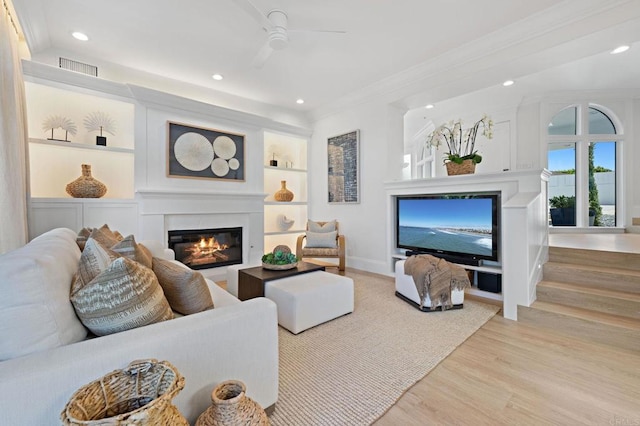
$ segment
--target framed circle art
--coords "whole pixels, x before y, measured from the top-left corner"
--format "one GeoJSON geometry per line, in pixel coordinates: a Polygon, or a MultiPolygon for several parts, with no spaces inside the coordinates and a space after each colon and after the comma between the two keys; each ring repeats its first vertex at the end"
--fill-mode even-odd
{"type": "Polygon", "coordinates": [[[168,145],[168,157],[167,173],[168,177],[230,180],[245,181],[245,135],[214,129],[203,128],[167,121],[168,145]]]}

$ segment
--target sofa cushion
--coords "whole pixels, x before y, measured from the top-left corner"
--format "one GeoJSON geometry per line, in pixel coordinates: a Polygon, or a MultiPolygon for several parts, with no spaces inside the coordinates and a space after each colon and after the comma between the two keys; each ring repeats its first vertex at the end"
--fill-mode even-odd
{"type": "Polygon", "coordinates": [[[201,273],[180,266],[171,261],[155,257],[153,259],[153,270],[157,278],[172,309],[177,312],[186,315],[203,311],[214,307],[214,303],[204,277],[201,273]]]}
{"type": "Polygon", "coordinates": [[[171,309],[153,271],[132,260],[120,256],[112,262],[105,270],[84,286],[71,295],[71,300],[80,319],[84,325],[96,335],[100,336],[127,330],[174,318],[171,309]]]}
{"type": "Polygon", "coordinates": [[[137,244],[133,235],[128,235],[110,248],[112,250],[122,256],[137,262],[148,268],[152,268],[152,257],[148,249],[144,248],[137,244]]]}
{"type": "Polygon", "coordinates": [[[93,237],[89,237],[85,244],[85,247],[80,257],[77,267],[77,273],[71,288],[71,293],[75,293],[107,268],[112,262],[121,255],[106,247],[93,237]]]}
{"type": "Polygon", "coordinates": [[[336,237],[337,239],[337,231],[327,232],[312,232],[308,231],[306,234],[306,248],[336,248],[337,246],[336,237]]]}
{"type": "Polygon", "coordinates": [[[106,223],[102,227],[93,229],[90,235],[90,237],[98,241],[106,247],[111,247],[119,241],[117,237],[113,232],[106,223]]]}
{"type": "Polygon", "coordinates": [[[69,298],[70,286],[78,265],[80,251],[76,243],[76,233],[69,229],[59,228],[44,233],[19,249],[0,255],[0,356],[0,361],[81,341],[86,337],[87,331],[77,317],[69,298]]]}

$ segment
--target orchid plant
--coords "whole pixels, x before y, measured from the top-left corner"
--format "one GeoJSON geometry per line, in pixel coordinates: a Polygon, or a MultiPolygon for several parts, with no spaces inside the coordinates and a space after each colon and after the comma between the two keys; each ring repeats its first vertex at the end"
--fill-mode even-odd
{"type": "Polygon", "coordinates": [[[427,148],[435,147],[437,149],[445,142],[449,151],[445,153],[445,161],[450,161],[459,164],[468,159],[473,161],[476,164],[481,162],[482,158],[475,149],[475,143],[478,132],[482,126],[482,135],[489,139],[493,138],[493,122],[490,117],[485,114],[482,118],[475,123],[471,128],[462,130],[462,120],[451,121],[436,128],[428,137],[426,143],[427,148]]]}

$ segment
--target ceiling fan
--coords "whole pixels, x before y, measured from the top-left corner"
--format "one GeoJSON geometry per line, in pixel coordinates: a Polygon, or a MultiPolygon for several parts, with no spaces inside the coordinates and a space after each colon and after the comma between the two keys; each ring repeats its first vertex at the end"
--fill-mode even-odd
{"type": "Polygon", "coordinates": [[[286,13],[279,9],[274,9],[265,15],[249,0],[235,0],[235,3],[260,23],[263,28],[267,33],[267,38],[264,44],[252,61],[252,65],[257,68],[261,68],[269,58],[274,50],[281,50],[287,48],[289,41],[289,32],[307,32],[330,33],[344,34],[346,31],[334,30],[292,30],[288,28],[288,17],[286,13]]]}

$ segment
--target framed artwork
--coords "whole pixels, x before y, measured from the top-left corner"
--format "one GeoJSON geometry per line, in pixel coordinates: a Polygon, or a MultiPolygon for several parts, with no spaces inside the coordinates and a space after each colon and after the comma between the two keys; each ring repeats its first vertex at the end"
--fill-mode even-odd
{"type": "Polygon", "coordinates": [[[245,181],[245,135],[213,129],[201,128],[179,123],[167,122],[168,146],[168,177],[229,180],[240,181],[245,181]]]}
{"type": "Polygon", "coordinates": [[[328,138],[328,203],[359,203],[359,130],[355,130],[344,134],[328,138]]]}

